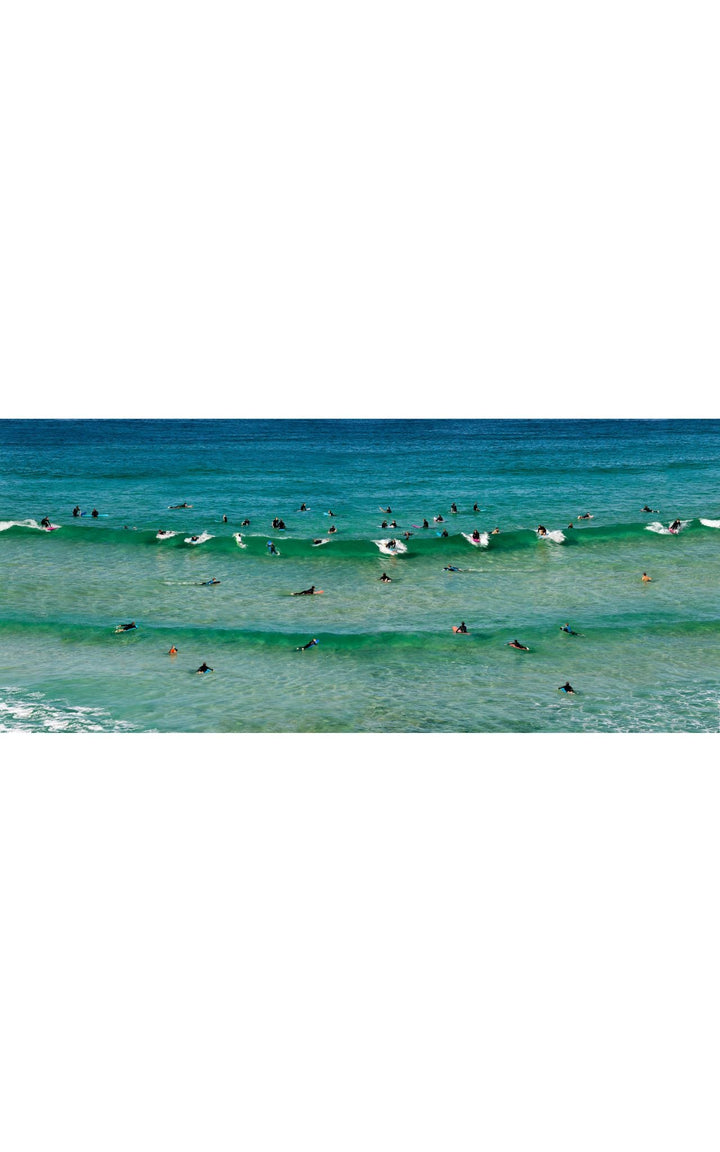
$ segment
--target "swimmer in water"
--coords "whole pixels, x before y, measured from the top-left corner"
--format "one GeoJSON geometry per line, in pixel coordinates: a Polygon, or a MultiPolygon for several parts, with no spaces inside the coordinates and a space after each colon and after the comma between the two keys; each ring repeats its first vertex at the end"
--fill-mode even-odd
{"type": "Polygon", "coordinates": [[[118,625],[115,631],[118,632],[123,632],[137,628],[136,622],[129,622],[131,623],[118,625]]]}
{"type": "Polygon", "coordinates": [[[391,578],[384,572],[383,573],[379,579],[382,582],[392,582],[391,578]]]}
{"type": "Polygon", "coordinates": [[[403,534],[406,540],[409,540],[413,533],[409,531],[405,531],[403,534]]]}
{"type": "Polygon", "coordinates": [[[566,623],[560,627],[560,630],[570,635],[576,635],[574,636],[580,635],[574,631],[570,628],[569,623],[566,623]]]}
{"type": "Polygon", "coordinates": [[[177,655],[178,651],[177,647],[173,645],[169,651],[168,654],[172,656],[177,655]]]}
{"type": "Polygon", "coordinates": [[[499,527],[495,527],[492,531],[491,534],[498,534],[501,532],[500,531],[499,527]]]}
{"type": "Polygon", "coordinates": [[[460,625],[457,628],[457,632],[460,633],[466,634],[468,630],[464,621],[462,621],[460,625]]]}
{"type": "Polygon", "coordinates": [[[301,651],[306,650],[319,643],[317,639],[314,638],[306,644],[295,649],[297,651],[301,651]]]}
{"type": "Polygon", "coordinates": [[[315,594],[315,587],[313,584],[309,589],[297,592],[290,594],[293,596],[301,596],[315,594]]]}
{"type": "Polygon", "coordinates": [[[210,667],[204,662],[195,672],[200,673],[212,672],[215,670],[210,667]]]}
{"type": "Polygon", "coordinates": [[[568,681],[566,681],[565,685],[559,687],[558,690],[566,692],[568,694],[575,694],[575,691],[568,681]]]}
{"type": "Polygon", "coordinates": [[[652,577],[648,576],[646,572],[643,572],[642,576],[641,578],[642,582],[652,582],[652,577]]]}
{"type": "Polygon", "coordinates": [[[508,643],[508,646],[512,647],[519,650],[526,651],[530,650],[528,647],[520,644],[516,639],[508,643]]]}
{"type": "Polygon", "coordinates": [[[573,521],[568,524],[568,529],[573,529],[574,527],[573,521]]]}

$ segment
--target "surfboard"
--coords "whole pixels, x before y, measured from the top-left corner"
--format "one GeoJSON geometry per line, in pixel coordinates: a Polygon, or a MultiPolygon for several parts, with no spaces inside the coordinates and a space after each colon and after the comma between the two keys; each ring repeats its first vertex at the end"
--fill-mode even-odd
{"type": "Polygon", "coordinates": [[[60,529],[62,525],[52,524],[48,525],[50,526],[42,526],[44,531],[49,532],[60,529]]]}

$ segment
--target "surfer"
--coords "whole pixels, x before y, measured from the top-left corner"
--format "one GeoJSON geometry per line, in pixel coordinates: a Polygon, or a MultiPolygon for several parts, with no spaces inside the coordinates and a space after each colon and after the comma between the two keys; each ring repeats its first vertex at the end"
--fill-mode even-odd
{"type": "Polygon", "coordinates": [[[574,525],[572,521],[568,524],[568,529],[573,529],[574,527],[574,525]]]}
{"type": "Polygon", "coordinates": [[[456,514],[458,511],[456,503],[453,502],[450,509],[451,513],[456,514]]]}
{"type": "Polygon", "coordinates": [[[380,527],[384,529],[388,527],[388,523],[386,520],[383,520],[380,527]]]}
{"type": "Polygon", "coordinates": [[[441,537],[447,538],[449,535],[447,529],[444,529],[442,533],[441,532],[441,537]]]}
{"type": "Polygon", "coordinates": [[[594,517],[590,514],[583,514],[585,515],[578,514],[578,520],[584,520],[593,518],[594,517]]]}
{"type": "Polygon", "coordinates": [[[72,512],[73,517],[79,517],[81,514],[80,506],[76,505],[72,512]]]}
{"type": "Polygon", "coordinates": [[[268,540],[267,545],[267,549],[271,555],[279,555],[279,554],[273,542],[268,540]]]}
{"type": "Polygon", "coordinates": [[[444,566],[443,570],[445,571],[452,572],[459,572],[462,570],[456,566],[448,565],[444,566]]]}
{"type": "Polygon", "coordinates": [[[405,531],[403,534],[406,540],[410,540],[409,539],[413,534],[413,533],[409,531],[405,531]]]}
{"type": "Polygon", "coordinates": [[[130,622],[130,623],[118,625],[115,631],[118,632],[123,632],[137,628],[136,622],[130,622]]]}
{"type": "Polygon", "coordinates": [[[479,512],[480,510],[478,506],[477,501],[473,506],[473,511],[475,512],[479,512]]]}
{"type": "Polygon", "coordinates": [[[328,532],[330,534],[336,533],[338,529],[334,526],[330,526],[332,527],[329,527],[328,532]]]}
{"type": "Polygon", "coordinates": [[[321,538],[315,538],[312,543],[315,546],[323,544],[325,541],[321,538]]]}
{"type": "Polygon", "coordinates": [[[528,647],[521,644],[516,639],[511,642],[508,642],[508,646],[512,647],[518,650],[527,651],[531,650],[528,647]]]}
{"type": "Polygon", "coordinates": [[[207,586],[218,585],[222,582],[215,578],[202,582],[200,582],[199,586],[207,586]]]}
{"type": "Polygon", "coordinates": [[[224,513],[222,519],[223,523],[227,523],[228,521],[227,515],[225,514],[224,513]]]}
{"type": "Polygon", "coordinates": [[[317,639],[313,638],[306,644],[297,648],[296,647],[296,651],[301,651],[306,650],[319,643],[317,639]]]}
{"type": "Polygon", "coordinates": [[[641,512],[648,513],[659,513],[659,510],[655,509],[651,509],[647,504],[641,509],[641,512]]]}
{"type": "Polygon", "coordinates": [[[250,520],[246,518],[242,522],[241,526],[246,526],[244,527],[250,526],[250,520]]]}
{"type": "Polygon", "coordinates": [[[214,669],[210,667],[204,662],[196,671],[196,673],[204,674],[205,673],[214,671],[214,669]]]}
{"type": "Polygon", "coordinates": [[[305,502],[303,502],[300,507],[299,510],[304,512],[308,510],[306,506],[305,502]]]}
{"type": "Polygon", "coordinates": [[[291,595],[296,596],[310,595],[316,593],[315,587],[313,584],[309,589],[297,592],[292,593],[291,595]]]}
{"type": "Polygon", "coordinates": [[[172,656],[177,655],[178,651],[178,649],[173,645],[167,654],[172,656]]]}
{"type": "Polygon", "coordinates": [[[547,531],[545,527],[543,525],[539,525],[536,531],[539,536],[543,536],[547,535],[547,531]]]}
{"type": "Polygon", "coordinates": [[[51,523],[50,519],[46,516],[41,521],[41,527],[45,528],[49,528],[51,523]]]}
{"type": "Polygon", "coordinates": [[[434,522],[439,523],[439,522],[443,522],[444,520],[443,516],[440,513],[438,516],[434,517],[434,522]]]}
{"type": "Polygon", "coordinates": [[[427,529],[429,528],[429,524],[427,520],[428,519],[423,519],[422,528],[427,529]]]}
{"type": "Polygon", "coordinates": [[[669,531],[674,532],[680,528],[681,522],[679,519],[675,519],[669,526],[669,531]]]}
{"type": "Polygon", "coordinates": [[[200,540],[200,536],[198,535],[194,535],[190,537],[191,541],[191,542],[195,543],[199,541],[200,540]]]}
{"type": "Polygon", "coordinates": [[[468,630],[466,625],[464,621],[456,628],[457,633],[461,633],[466,634],[468,630]]]}
{"type": "Polygon", "coordinates": [[[169,510],[192,508],[192,505],[188,503],[182,503],[177,505],[172,506],[168,506],[169,510]]]}
{"type": "Polygon", "coordinates": [[[651,577],[645,572],[644,571],[641,578],[643,583],[644,582],[652,582],[652,577],[651,577]]]}
{"type": "Polygon", "coordinates": [[[331,517],[335,516],[335,514],[332,510],[328,510],[327,514],[330,518],[331,517]]]}
{"type": "Polygon", "coordinates": [[[98,518],[99,514],[98,510],[94,507],[91,514],[93,518],[98,518]]]}
{"type": "Polygon", "coordinates": [[[384,571],[379,579],[382,582],[392,582],[391,578],[390,578],[384,571]]]}
{"type": "Polygon", "coordinates": [[[398,542],[394,539],[392,539],[387,541],[387,545],[386,546],[391,549],[396,548],[398,542]]]}
{"type": "Polygon", "coordinates": [[[389,526],[393,528],[397,528],[397,525],[396,520],[393,519],[390,523],[390,525],[389,526]]]}
{"type": "Polygon", "coordinates": [[[565,685],[559,687],[558,690],[563,691],[568,694],[575,694],[575,691],[568,681],[566,681],[565,685]]]}
{"type": "Polygon", "coordinates": [[[387,506],[389,507],[382,509],[381,510],[388,514],[392,514],[392,512],[391,507],[387,506]]]}
{"type": "Polygon", "coordinates": [[[476,541],[480,539],[480,533],[478,529],[474,529],[472,535],[472,539],[476,541]]]}
{"type": "Polygon", "coordinates": [[[575,631],[570,628],[569,623],[566,623],[560,627],[560,630],[570,635],[576,635],[574,636],[580,635],[575,631]]]}

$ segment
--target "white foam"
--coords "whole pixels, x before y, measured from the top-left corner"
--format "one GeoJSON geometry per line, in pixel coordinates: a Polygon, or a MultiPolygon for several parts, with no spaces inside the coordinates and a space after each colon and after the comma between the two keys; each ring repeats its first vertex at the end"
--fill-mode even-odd
{"type": "Polygon", "coordinates": [[[392,548],[389,546],[391,538],[384,540],[375,540],[373,541],[379,549],[381,553],[389,555],[399,555],[407,552],[407,546],[400,541],[396,540],[394,545],[392,548]]]}
{"type": "Polygon", "coordinates": [[[185,544],[197,545],[205,542],[210,539],[214,537],[206,532],[204,532],[199,535],[197,539],[194,539],[190,536],[185,538],[185,544]]]}
{"type": "Polygon", "coordinates": [[[560,530],[547,531],[544,535],[538,534],[538,539],[552,541],[550,542],[561,543],[566,540],[564,533],[560,530]]]}
{"type": "Polygon", "coordinates": [[[708,527],[715,528],[720,528],[720,520],[702,519],[701,517],[700,523],[708,527]]]}
{"type": "Polygon", "coordinates": [[[156,539],[161,541],[166,540],[179,534],[177,531],[164,531],[160,530],[156,535],[156,539]]]}
{"type": "Polygon", "coordinates": [[[0,732],[89,732],[132,731],[132,725],[125,722],[115,722],[104,709],[62,704],[51,701],[38,692],[21,693],[18,689],[0,689],[2,696],[0,700],[0,732]]]}
{"type": "Polygon", "coordinates": [[[44,530],[34,519],[27,519],[22,521],[0,521],[0,531],[5,531],[13,527],[21,527],[39,530],[44,530]]]}
{"type": "Polygon", "coordinates": [[[646,526],[646,530],[654,532],[658,534],[665,534],[676,535],[678,532],[683,530],[691,521],[691,520],[680,521],[680,527],[672,533],[669,528],[659,522],[654,522],[646,526]]]}

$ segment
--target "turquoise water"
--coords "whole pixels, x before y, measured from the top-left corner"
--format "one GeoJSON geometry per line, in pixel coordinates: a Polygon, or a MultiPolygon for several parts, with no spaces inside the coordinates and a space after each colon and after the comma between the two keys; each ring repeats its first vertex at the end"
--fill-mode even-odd
{"type": "Polygon", "coordinates": [[[720,523],[720,421],[104,421],[0,421],[0,548],[4,577],[0,602],[0,728],[36,731],[377,731],[398,732],[717,731],[720,718],[720,527],[701,524],[702,518],[720,523]],[[374,541],[395,537],[407,546],[404,555],[382,555],[374,541]],[[501,531],[476,548],[461,533],[501,531]],[[539,523],[565,539],[537,539],[539,523]],[[45,515],[61,529],[48,533],[37,527],[45,515]],[[291,597],[314,583],[323,596],[291,597]],[[115,626],[131,620],[138,629],[116,635],[115,626]],[[532,650],[522,653],[506,646],[515,637],[532,650]],[[73,506],[104,515],[72,518],[73,506]],[[215,669],[211,675],[194,675],[203,660],[215,669]],[[675,517],[684,523],[677,536],[666,531],[675,517]],[[313,637],[320,643],[306,652],[294,651],[313,637]],[[286,522],[285,532],[270,528],[275,515],[286,522]],[[211,537],[196,546],[185,540],[204,533],[211,537]],[[382,519],[397,520],[398,529],[381,529],[382,519]],[[574,697],[556,690],[569,679],[574,697]],[[452,634],[463,619],[470,635],[452,634]],[[580,636],[560,632],[566,620],[580,636]],[[158,529],[177,534],[158,541],[158,529]]]}

